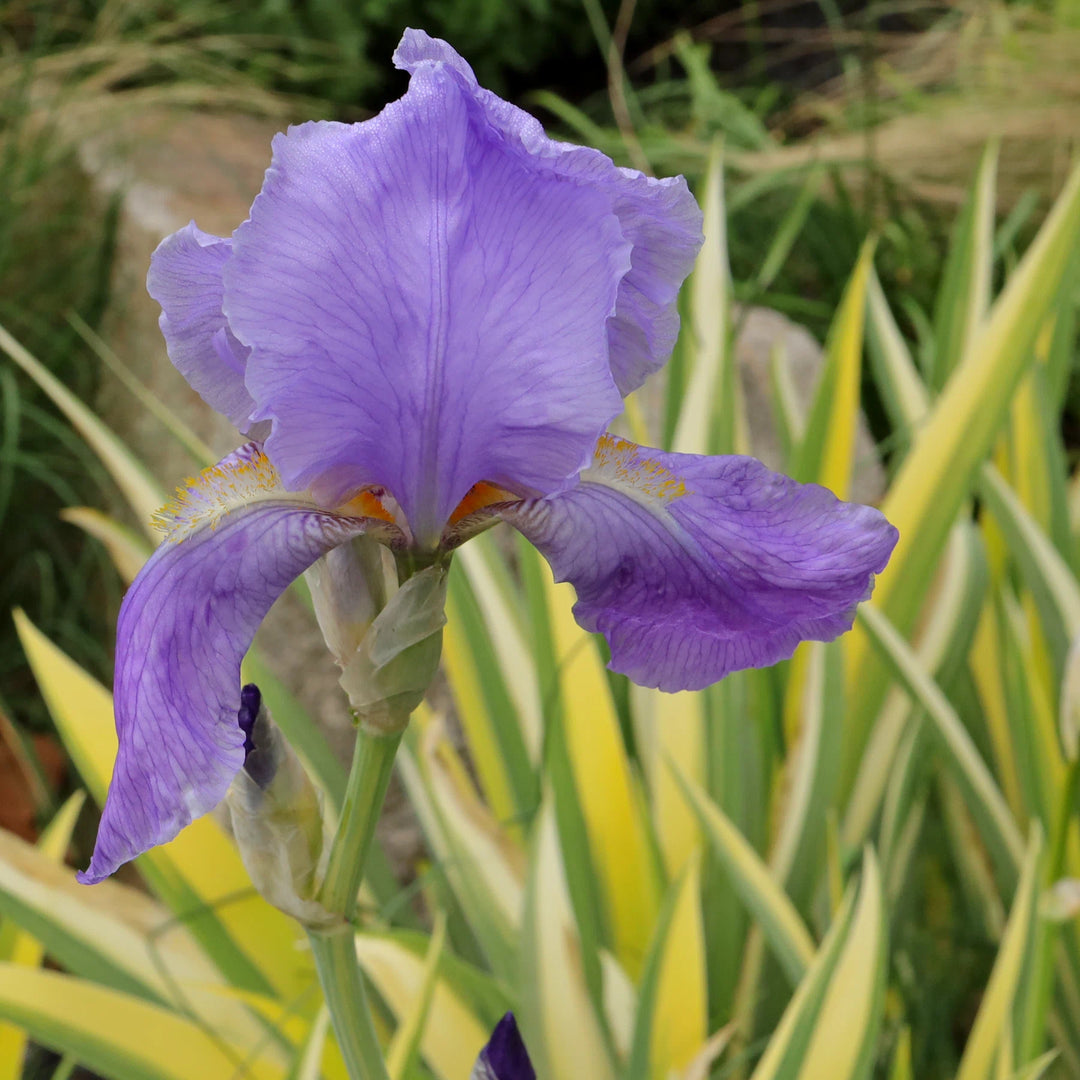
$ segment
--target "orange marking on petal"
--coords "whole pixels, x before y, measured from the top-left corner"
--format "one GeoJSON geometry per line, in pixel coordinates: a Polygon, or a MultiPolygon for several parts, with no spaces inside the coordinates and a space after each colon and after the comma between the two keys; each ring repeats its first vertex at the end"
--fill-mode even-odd
{"type": "Polygon", "coordinates": [[[376,493],[370,490],[365,490],[358,493],[345,503],[335,509],[335,513],[347,516],[367,518],[375,518],[393,524],[395,523],[392,515],[385,507],[376,493]]]}
{"type": "Polygon", "coordinates": [[[509,501],[519,501],[519,496],[486,482],[479,482],[472,487],[450,516],[449,524],[453,525],[468,516],[488,506],[509,501]]]}
{"type": "MultiPolygon", "coordinates": [[[[285,489],[275,468],[260,448],[250,447],[245,457],[221,463],[202,470],[198,477],[189,478],[177,488],[173,498],[153,516],[152,524],[165,534],[165,540],[180,542],[202,528],[214,529],[231,512],[256,502],[275,501],[296,504],[318,510],[309,491],[292,492],[285,489]]],[[[375,492],[363,490],[336,510],[337,514],[365,518],[373,518],[393,524],[394,520],[375,492]]]]}
{"type": "Polygon", "coordinates": [[[618,482],[627,484],[650,496],[669,502],[688,493],[683,479],[655,459],[642,456],[642,447],[607,432],[598,441],[592,468],[604,471],[618,482]]]}

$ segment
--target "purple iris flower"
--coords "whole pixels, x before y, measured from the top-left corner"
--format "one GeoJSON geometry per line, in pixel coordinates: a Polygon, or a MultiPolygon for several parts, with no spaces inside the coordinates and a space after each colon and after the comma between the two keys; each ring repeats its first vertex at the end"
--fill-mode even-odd
{"type": "Polygon", "coordinates": [[[521,1037],[513,1014],[508,1011],[498,1023],[488,1043],[480,1053],[469,1080],[536,1080],[536,1075],[521,1037]]]}
{"type": "Polygon", "coordinates": [[[797,484],[746,457],[705,457],[644,449],[605,432],[623,399],[666,361],[679,330],[675,298],[701,243],[701,213],[682,178],[657,180],[615,165],[600,152],[550,140],[535,119],[478,86],[470,67],[446,43],[409,29],[393,58],[412,78],[406,95],[363,124],[307,123],[274,138],[272,162],[248,218],[229,239],[208,235],[191,224],[162,242],[147,277],[172,361],[203,398],[251,441],[187,486],[160,516],[167,537],[126,595],[119,619],[115,695],[120,749],[91,867],[82,880],[96,882],[217,804],[244,759],[244,734],[238,723],[241,659],[274,599],[318,557],[361,533],[434,559],[500,518],[519,529],[577,591],[576,618],[609,640],[612,667],[647,687],[698,689],[737,669],[781,661],[803,638],[830,640],[846,630],[897,540],[897,533],[874,508],[842,503],[821,487],[797,484]]]}

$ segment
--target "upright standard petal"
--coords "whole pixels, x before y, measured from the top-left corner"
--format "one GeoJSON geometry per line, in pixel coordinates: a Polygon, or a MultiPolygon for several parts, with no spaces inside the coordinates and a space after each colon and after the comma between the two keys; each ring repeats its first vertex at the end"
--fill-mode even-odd
{"type": "MultiPolygon", "coordinates": [[[[193,481],[161,515],[169,536],[149,560],[124,598],[118,624],[115,706],[119,750],[91,864],[79,879],[90,884],[101,880],[136,855],[175,836],[187,823],[217,805],[244,760],[245,735],[238,717],[241,709],[240,663],[269,607],[293,579],[331,548],[366,530],[392,530],[394,526],[378,518],[329,513],[318,508],[307,495],[292,495],[282,487],[264,454],[249,445],[193,481]]],[[[349,508],[361,514],[365,505],[362,499],[349,508]]]]}
{"type": "Polygon", "coordinates": [[[489,121],[455,71],[442,64],[424,64],[413,75],[408,93],[367,123],[307,123],[275,139],[273,162],[247,222],[237,230],[225,275],[225,312],[236,336],[251,349],[245,380],[258,405],[255,417],[274,420],[266,451],[290,488],[309,487],[330,501],[347,488],[377,483],[398,499],[419,547],[434,547],[450,514],[474,484],[485,480],[526,496],[561,490],[589,460],[595,440],[622,405],[608,362],[607,326],[632,250],[605,191],[569,182],[510,143],[489,121]]]}
{"type": "Polygon", "coordinates": [[[744,456],[703,457],[650,450],[609,435],[602,438],[594,461],[575,488],[554,497],[525,502],[499,511],[544,553],[559,580],[570,580],[578,592],[575,617],[586,630],[603,632],[611,648],[611,667],[642,685],[669,691],[703,688],[737,669],[765,666],[789,657],[801,639],[831,640],[851,627],[856,605],[871,594],[874,574],[884,568],[899,534],[874,508],[842,502],[820,485],[801,485],[744,456]]]}
{"type": "Polygon", "coordinates": [[[244,372],[248,351],[229,330],[222,308],[223,291],[222,270],[231,252],[231,240],[205,233],[192,223],[163,240],[152,256],[146,283],[149,293],[163,307],[159,322],[171,361],[188,382],[210,406],[227,417],[240,431],[249,432],[253,401],[244,384],[244,372]]]}
{"type": "Polygon", "coordinates": [[[420,30],[407,29],[394,55],[395,65],[414,74],[439,65],[453,71],[482,116],[533,169],[545,169],[568,183],[602,193],[619,221],[625,239],[631,244],[631,267],[619,284],[615,310],[607,326],[612,374],[623,395],[629,394],[668,359],[680,328],[676,304],[679,288],[689,273],[702,242],[702,213],[682,177],[657,179],[631,169],[618,167],[601,151],[549,139],[537,119],[479,86],[470,65],[447,43],[420,30]]]}
{"type": "Polygon", "coordinates": [[[482,1051],[470,1076],[470,1080],[536,1080],[536,1075],[521,1037],[513,1014],[508,1011],[498,1023],[488,1043],[482,1051]]]}

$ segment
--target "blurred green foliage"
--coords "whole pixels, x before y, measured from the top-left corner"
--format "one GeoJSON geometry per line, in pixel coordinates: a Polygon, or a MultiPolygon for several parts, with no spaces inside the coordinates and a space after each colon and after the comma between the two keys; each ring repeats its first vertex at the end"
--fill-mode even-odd
{"type": "MultiPolygon", "coordinates": [[[[87,40],[122,36],[134,41],[154,40],[165,28],[191,39],[230,38],[244,45],[227,60],[276,90],[313,96],[346,113],[374,110],[403,83],[387,62],[404,26],[416,26],[449,40],[470,60],[484,85],[509,96],[538,85],[558,85],[576,98],[604,83],[604,66],[580,0],[383,0],[232,0],[226,3],[195,0],[10,0],[0,20],[18,49],[38,53],[73,47],[87,40]]],[[[703,0],[690,0],[674,8],[657,0],[640,0],[635,9],[631,47],[641,49],[715,13],[715,6],[703,0]]],[[[613,0],[598,0],[598,10],[610,25],[620,6],[613,0]]]]}
{"type": "MultiPolygon", "coordinates": [[[[80,343],[66,316],[71,311],[96,326],[107,298],[115,214],[94,197],[71,149],[62,148],[48,128],[28,123],[27,86],[0,98],[0,321],[29,343],[61,380],[82,396],[93,396],[100,366],[80,343]]],[[[109,622],[116,592],[99,551],[84,542],[77,530],[57,521],[62,507],[102,501],[104,472],[81,453],[78,441],[34,385],[6,366],[0,368],[0,531],[4,567],[0,579],[0,605],[31,610],[92,670],[107,671],[111,652],[109,622]]],[[[9,621],[5,619],[0,630],[0,703],[33,726],[44,719],[44,712],[18,655],[9,621]]]]}

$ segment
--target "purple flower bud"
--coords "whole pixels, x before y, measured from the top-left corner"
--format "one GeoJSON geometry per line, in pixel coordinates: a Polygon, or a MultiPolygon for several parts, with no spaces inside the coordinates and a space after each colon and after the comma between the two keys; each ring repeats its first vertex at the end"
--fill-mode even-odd
{"type": "Polygon", "coordinates": [[[488,1043],[482,1051],[473,1070],[470,1080],[536,1080],[536,1075],[517,1026],[513,1013],[508,1012],[498,1023],[488,1043]]]}

